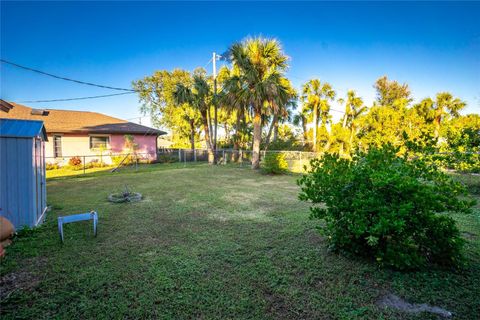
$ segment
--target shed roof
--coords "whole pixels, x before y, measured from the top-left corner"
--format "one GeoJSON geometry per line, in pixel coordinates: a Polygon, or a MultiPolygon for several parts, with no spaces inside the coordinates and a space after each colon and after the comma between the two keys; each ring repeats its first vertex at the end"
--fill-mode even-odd
{"type": "Polygon", "coordinates": [[[6,119],[0,119],[0,137],[30,138],[37,137],[42,137],[44,141],[47,141],[47,136],[43,121],[35,120],[6,119]]]}

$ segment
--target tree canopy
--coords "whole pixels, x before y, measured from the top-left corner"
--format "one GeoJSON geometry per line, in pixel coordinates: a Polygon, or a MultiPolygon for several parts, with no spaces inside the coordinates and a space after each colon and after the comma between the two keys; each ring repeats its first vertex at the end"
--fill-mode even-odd
{"type": "Polygon", "coordinates": [[[259,168],[261,149],[283,149],[313,151],[321,153],[337,153],[347,158],[357,151],[364,151],[372,147],[380,147],[388,143],[404,152],[412,142],[425,146],[434,146],[438,152],[480,152],[480,125],[479,115],[460,115],[467,103],[447,90],[414,102],[409,85],[392,80],[385,76],[380,77],[373,83],[377,96],[371,105],[366,105],[362,97],[353,90],[348,90],[343,96],[338,95],[334,85],[323,79],[312,79],[305,82],[298,93],[286,75],[290,60],[277,39],[257,37],[233,43],[224,55],[228,62],[221,67],[215,79],[200,67],[192,72],[180,69],[158,71],[133,83],[133,88],[138,92],[142,113],[150,115],[154,126],[161,126],[169,130],[176,147],[206,148],[213,155],[215,144],[211,137],[217,126],[211,115],[215,109],[214,102],[218,109],[219,148],[252,149],[252,168],[259,168]],[[334,121],[331,113],[333,104],[340,107],[341,116],[334,121]],[[213,97],[213,87],[214,79],[218,86],[217,96],[213,97]]]}

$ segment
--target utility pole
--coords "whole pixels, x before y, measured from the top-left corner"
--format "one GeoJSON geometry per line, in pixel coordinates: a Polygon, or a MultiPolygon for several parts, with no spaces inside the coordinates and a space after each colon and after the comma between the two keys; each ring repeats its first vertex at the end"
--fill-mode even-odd
{"type": "Polygon", "coordinates": [[[216,69],[216,64],[217,56],[215,52],[213,52],[212,63],[213,61],[213,70],[214,90],[214,95],[213,99],[214,105],[214,153],[216,156],[217,144],[217,115],[218,111],[217,100],[217,90],[216,69]]]}

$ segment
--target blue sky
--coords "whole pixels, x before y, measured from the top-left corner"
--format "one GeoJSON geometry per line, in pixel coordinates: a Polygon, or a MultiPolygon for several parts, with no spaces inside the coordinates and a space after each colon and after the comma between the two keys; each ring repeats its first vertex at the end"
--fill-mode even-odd
{"type": "MultiPolygon", "coordinates": [[[[480,113],[480,2],[419,2],[415,3],[395,2],[391,3],[375,2],[172,2],[9,2],[1,1],[1,55],[4,59],[52,73],[80,80],[113,86],[130,88],[131,81],[150,74],[155,70],[181,68],[190,70],[203,65],[211,72],[209,61],[213,51],[224,52],[231,43],[253,35],[276,37],[282,42],[285,52],[291,59],[288,74],[296,87],[314,77],[331,83],[341,96],[348,89],[355,89],[370,105],[375,94],[372,84],[381,75],[409,84],[415,99],[433,96],[440,91],[448,91],[468,102],[467,113],[480,113]]],[[[2,99],[17,101],[78,97],[115,93],[114,91],[75,84],[50,78],[2,64],[0,85],[2,99]]],[[[139,104],[135,95],[103,99],[35,104],[30,106],[96,111],[127,119],[139,116],[139,104]]]]}

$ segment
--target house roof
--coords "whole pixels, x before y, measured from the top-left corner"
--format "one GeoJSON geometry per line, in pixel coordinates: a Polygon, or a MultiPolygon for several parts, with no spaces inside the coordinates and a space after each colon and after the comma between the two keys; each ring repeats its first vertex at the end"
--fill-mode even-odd
{"type": "Polygon", "coordinates": [[[13,107],[12,105],[5,101],[0,99],[0,110],[5,112],[9,112],[13,107]]]}
{"type": "Polygon", "coordinates": [[[42,121],[38,120],[30,120],[8,119],[0,119],[0,137],[28,138],[42,137],[44,141],[47,141],[47,137],[46,130],[42,121]]]}
{"type": "Polygon", "coordinates": [[[162,135],[167,132],[112,117],[96,112],[49,109],[37,109],[11,102],[7,103],[13,107],[7,112],[0,111],[0,118],[32,120],[42,120],[48,133],[97,133],[110,134],[108,133],[127,134],[162,135]]]}

